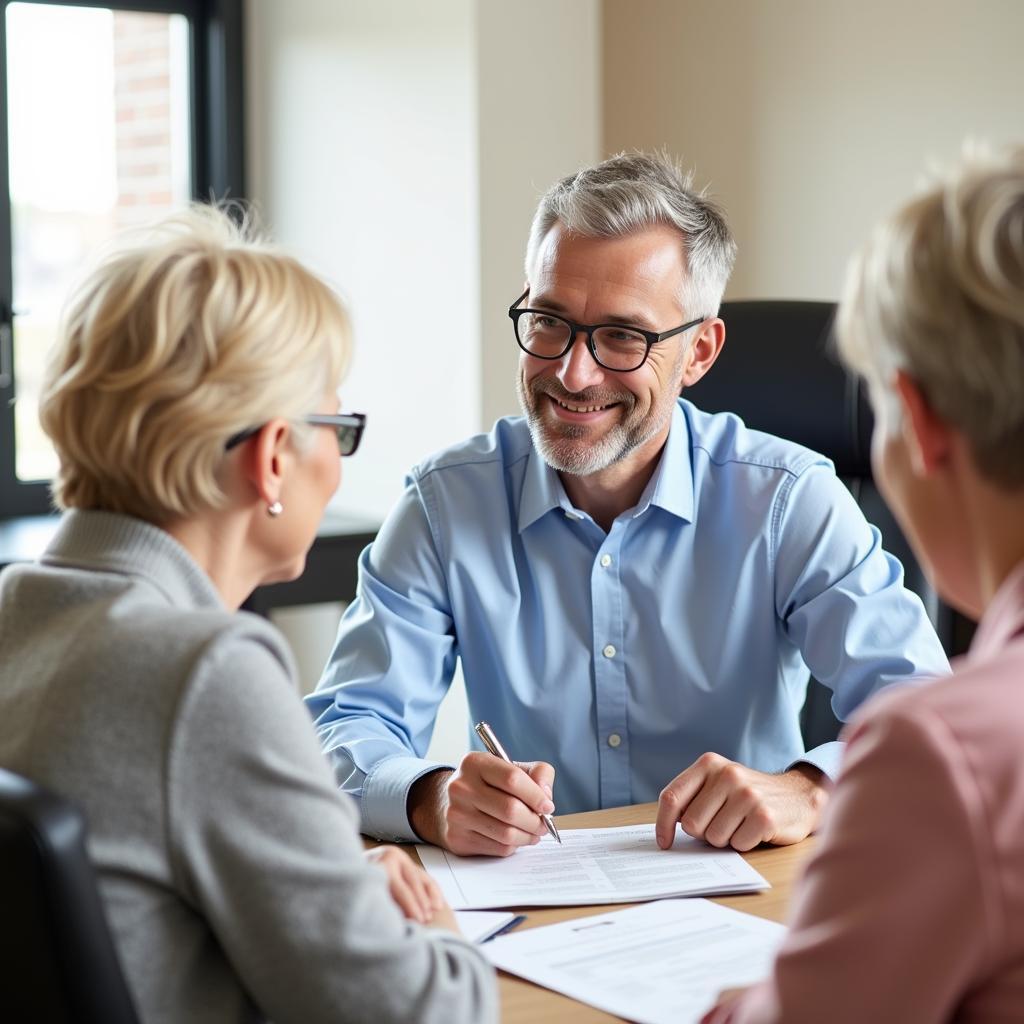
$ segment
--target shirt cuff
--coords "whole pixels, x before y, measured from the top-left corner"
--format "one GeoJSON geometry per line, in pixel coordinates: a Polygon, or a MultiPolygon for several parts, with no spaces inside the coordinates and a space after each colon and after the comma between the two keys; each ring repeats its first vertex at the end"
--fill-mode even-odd
{"type": "Polygon", "coordinates": [[[422,842],[413,829],[408,819],[407,804],[409,791],[414,782],[426,774],[439,769],[455,769],[454,765],[406,756],[395,756],[380,762],[364,779],[360,803],[362,832],[371,837],[388,841],[422,842]]]}
{"type": "Polygon", "coordinates": [[[833,741],[821,745],[807,752],[787,766],[786,771],[790,770],[797,765],[803,763],[812,765],[822,771],[831,781],[835,782],[838,776],[842,758],[846,744],[841,741],[833,741]]]}

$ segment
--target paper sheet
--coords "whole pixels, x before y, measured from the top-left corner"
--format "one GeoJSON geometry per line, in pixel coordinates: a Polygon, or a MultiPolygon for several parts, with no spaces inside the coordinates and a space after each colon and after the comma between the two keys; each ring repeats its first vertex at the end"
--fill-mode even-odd
{"type": "Polygon", "coordinates": [[[485,955],[497,967],[611,1013],[642,1024],[696,1024],[722,990],[756,982],[767,976],[776,950],[786,931],[783,926],[700,899],[660,901],[624,910],[582,918],[499,937],[481,948],[485,955]]]}
{"type": "Polygon", "coordinates": [[[460,857],[435,847],[421,846],[417,849],[423,866],[437,880],[453,909],[474,909],[514,906],[562,906],[632,902],[675,896],[721,894],[768,889],[769,883],[733,850],[718,850],[690,837],[678,829],[673,847],[666,851],[657,846],[653,824],[599,829],[561,830],[562,846],[547,835],[535,846],[522,848],[508,858],[460,857]]]}

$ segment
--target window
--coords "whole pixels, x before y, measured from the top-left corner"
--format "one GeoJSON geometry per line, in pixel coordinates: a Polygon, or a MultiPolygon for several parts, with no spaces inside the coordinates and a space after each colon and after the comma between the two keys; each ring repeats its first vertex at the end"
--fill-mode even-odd
{"type": "Polygon", "coordinates": [[[0,517],[44,512],[50,507],[47,482],[55,470],[55,456],[37,421],[37,405],[43,367],[55,334],[61,306],[93,249],[119,229],[158,217],[196,198],[242,197],[241,0],[98,5],[11,0],[3,3],[0,27],[0,201],[0,517]]]}

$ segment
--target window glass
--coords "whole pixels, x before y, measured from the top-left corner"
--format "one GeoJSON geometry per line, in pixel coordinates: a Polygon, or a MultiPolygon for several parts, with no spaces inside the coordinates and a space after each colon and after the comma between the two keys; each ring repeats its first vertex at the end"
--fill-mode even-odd
{"type": "Polygon", "coordinates": [[[30,3],[10,3],[6,10],[9,170],[12,235],[14,365],[17,388],[15,408],[15,471],[19,481],[48,480],[56,469],[54,453],[38,425],[37,407],[43,369],[64,301],[97,247],[121,228],[155,218],[187,203],[192,196],[189,111],[188,21],[184,16],[30,3]]]}

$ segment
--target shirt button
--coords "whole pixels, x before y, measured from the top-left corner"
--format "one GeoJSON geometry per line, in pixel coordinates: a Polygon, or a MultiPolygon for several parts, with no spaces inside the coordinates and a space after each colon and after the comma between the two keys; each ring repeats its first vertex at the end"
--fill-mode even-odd
{"type": "Polygon", "coordinates": [[[613,748],[618,748],[621,744],[622,740],[620,735],[617,733],[613,733],[608,736],[608,745],[613,748]]]}
{"type": "Polygon", "coordinates": [[[604,647],[602,652],[605,657],[610,659],[614,657],[616,653],[616,649],[614,645],[609,644],[604,647]]]}
{"type": "Polygon", "coordinates": [[[605,568],[609,567],[612,563],[612,558],[609,554],[604,554],[600,560],[600,565],[605,568]]]}

